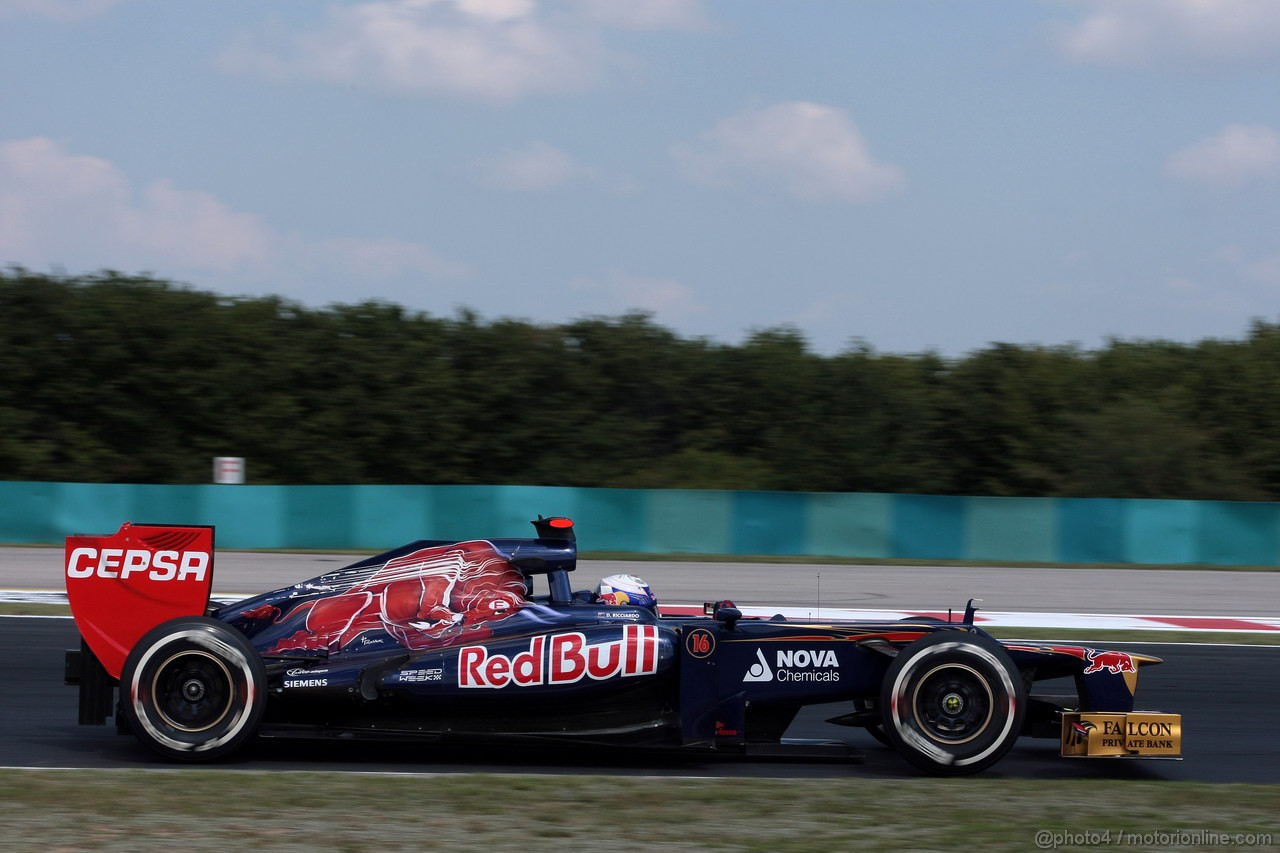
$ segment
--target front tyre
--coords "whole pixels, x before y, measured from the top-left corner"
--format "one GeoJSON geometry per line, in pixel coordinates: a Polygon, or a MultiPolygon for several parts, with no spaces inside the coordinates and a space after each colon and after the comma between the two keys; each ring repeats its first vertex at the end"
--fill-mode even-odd
{"type": "Polygon", "coordinates": [[[881,704],[885,734],[894,748],[916,767],[935,775],[962,775],[980,772],[998,761],[1013,745],[1022,730],[1026,701],[1025,685],[1003,647],[986,637],[961,632],[941,631],[924,637],[903,649],[888,668],[882,687],[881,704]]]}
{"type": "Polygon", "coordinates": [[[262,659],[243,634],[217,620],[205,617],[184,617],[165,622],[148,632],[130,652],[121,675],[121,710],[129,727],[144,744],[167,758],[185,761],[207,761],[232,753],[256,733],[266,704],[266,675],[262,659]]]}

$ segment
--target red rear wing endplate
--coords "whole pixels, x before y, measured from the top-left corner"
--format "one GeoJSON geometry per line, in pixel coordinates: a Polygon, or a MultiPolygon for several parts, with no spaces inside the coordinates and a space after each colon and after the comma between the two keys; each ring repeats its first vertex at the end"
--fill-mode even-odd
{"type": "Polygon", "coordinates": [[[125,523],[116,534],[105,536],[68,536],[65,543],[64,572],[69,603],[78,631],[109,674],[118,680],[130,650],[148,630],[174,617],[204,615],[213,585],[214,527],[207,525],[155,525],[125,523]]]}

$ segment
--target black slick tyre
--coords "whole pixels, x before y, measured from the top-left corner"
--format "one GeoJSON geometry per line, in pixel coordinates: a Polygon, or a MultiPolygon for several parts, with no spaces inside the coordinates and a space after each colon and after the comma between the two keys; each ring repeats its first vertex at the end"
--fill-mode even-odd
{"type": "Polygon", "coordinates": [[[1021,677],[1001,645],[985,637],[960,631],[940,631],[922,638],[903,649],[889,666],[882,685],[880,705],[884,732],[892,746],[914,766],[934,775],[965,775],[982,771],[1003,758],[1021,733],[1026,709],[1026,691],[1021,677]]]}
{"type": "Polygon", "coordinates": [[[244,635],[216,619],[204,617],[184,617],[165,622],[145,634],[128,655],[121,676],[121,711],[130,729],[145,745],[167,758],[184,761],[209,761],[237,750],[256,733],[266,705],[266,675],[262,659],[244,635]]]}

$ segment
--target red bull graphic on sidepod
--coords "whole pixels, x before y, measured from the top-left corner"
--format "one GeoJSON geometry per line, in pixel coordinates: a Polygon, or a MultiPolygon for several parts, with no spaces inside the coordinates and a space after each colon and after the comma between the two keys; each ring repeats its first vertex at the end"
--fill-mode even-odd
{"type": "Polygon", "coordinates": [[[285,614],[272,604],[242,613],[241,618],[302,622],[296,631],[276,642],[266,654],[294,651],[341,651],[369,631],[384,631],[407,649],[420,650],[451,645],[462,640],[483,640],[493,635],[490,624],[511,616],[525,605],[523,576],[490,542],[479,540],[425,548],[391,560],[333,595],[304,603],[285,614]]]}

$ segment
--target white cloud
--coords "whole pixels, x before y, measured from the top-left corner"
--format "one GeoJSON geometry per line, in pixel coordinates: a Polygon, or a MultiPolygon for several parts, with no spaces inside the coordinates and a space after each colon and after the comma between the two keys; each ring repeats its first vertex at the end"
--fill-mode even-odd
{"type": "Polygon", "coordinates": [[[1166,173],[1176,178],[1215,186],[1235,187],[1259,180],[1280,178],[1280,133],[1267,126],[1232,124],[1213,135],[1176,152],[1169,157],[1165,165],[1166,173]]]}
{"type": "MultiPolygon", "coordinates": [[[[534,0],[457,0],[458,7],[467,15],[480,19],[498,23],[516,20],[529,17],[533,13],[535,6],[534,0]]],[[[430,4],[419,1],[416,5],[424,6],[430,4]]]]}
{"type": "Polygon", "coordinates": [[[688,286],[669,278],[639,276],[617,271],[613,271],[598,277],[580,277],[571,282],[570,287],[579,293],[594,295],[602,312],[613,313],[636,309],[653,313],[662,322],[675,322],[706,312],[706,308],[700,304],[692,290],[688,286]]]}
{"type": "Polygon", "coordinates": [[[55,140],[39,137],[0,143],[0,262],[35,267],[58,265],[96,269],[107,267],[131,270],[232,273],[247,276],[272,275],[284,270],[338,267],[370,277],[385,277],[408,271],[434,275],[458,274],[460,267],[440,259],[424,246],[392,240],[363,240],[347,238],[317,241],[280,233],[253,214],[237,211],[209,193],[181,189],[162,179],[136,190],[123,171],[104,159],[71,153],[55,140]]]}
{"type": "Polygon", "coordinates": [[[625,57],[606,48],[603,37],[608,30],[700,29],[708,26],[702,0],[646,0],[634,3],[617,0],[582,0],[547,2],[540,0],[376,0],[328,7],[324,21],[310,30],[290,35],[260,34],[241,41],[221,56],[223,69],[278,79],[306,79],[416,95],[450,95],[499,103],[537,94],[581,91],[599,86],[614,68],[628,64],[625,57]]]}
{"type": "Polygon", "coordinates": [[[334,238],[315,242],[304,242],[301,252],[308,255],[316,268],[337,266],[352,275],[379,278],[391,278],[407,273],[414,273],[435,277],[453,277],[466,275],[469,271],[464,265],[444,259],[431,250],[420,244],[389,238],[373,239],[334,238]]]}
{"type": "Polygon", "coordinates": [[[637,3],[591,0],[540,4],[534,0],[382,0],[329,6],[323,23],[309,31],[280,37],[263,34],[240,42],[220,58],[223,69],[279,79],[308,79],[415,95],[443,94],[500,103],[535,94],[581,91],[599,85],[610,71],[626,61],[606,48],[601,37],[606,29],[653,29],[696,26],[703,20],[701,2],[671,0],[637,3]]]}
{"type": "Polygon", "coordinates": [[[95,16],[102,13],[117,4],[121,0],[0,0],[0,18],[38,17],[65,22],[71,22],[95,16]]]}
{"type": "Polygon", "coordinates": [[[798,198],[809,200],[833,199],[858,203],[879,199],[899,188],[905,180],[900,168],[875,160],[854,122],[841,110],[820,104],[800,101],[782,103],[725,118],[692,144],[677,146],[673,152],[690,178],[710,185],[730,186],[753,180],[776,187],[798,198]]]}
{"type": "Polygon", "coordinates": [[[291,37],[282,45],[253,46],[245,42],[224,54],[221,65],[228,70],[256,73],[274,79],[311,79],[410,94],[450,94],[501,102],[529,94],[585,88],[593,83],[603,62],[601,47],[589,34],[552,28],[535,16],[533,3],[510,0],[389,0],[329,7],[326,21],[320,28],[291,37]]]}
{"type": "Polygon", "coordinates": [[[1066,56],[1077,61],[1113,65],[1143,66],[1171,62],[1233,62],[1280,58],[1280,4],[1273,0],[1076,0],[1086,10],[1081,20],[1060,26],[1057,33],[1058,46],[1066,56]]]}
{"type": "Polygon", "coordinates": [[[842,328],[847,325],[848,318],[865,313],[868,302],[867,296],[863,292],[843,291],[810,298],[806,301],[799,301],[795,310],[789,320],[798,327],[804,329],[821,329],[842,328]]]}
{"type": "Polygon", "coordinates": [[[624,0],[574,0],[575,4],[587,19],[612,27],[637,30],[680,29],[704,29],[710,25],[702,0],[638,0],[631,2],[624,0]]]}
{"type": "Polygon", "coordinates": [[[33,257],[58,263],[77,258],[98,258],[100,265],[125,265],[129,258],[139,258],[140,265],[177,264],[224,270],[265,258],[268,231],[253,215],[235,212],[208,194],[180,190],[161,180],[135,193],[126,177],[116,166],[99,158],[72,154],[54,140],[39,137],[0,143],[0,218],[19,227],[0,231],[0,255],[7,261],[24,262],[33,257]]]}
{"type": "Polygon", "coordinates": [[[530,191],[556,188],[580,179],[594,179],[597,174],[594,169],[578,165],[566,152],[543,142],[534,142],[523,148],[506,151],[485,166],[484,183],[500,189],[530,191]]]}
{"type": "Polygon", "coordinates": [[[255,215],[234,211],[211,195],[203,192],[180,190],[166,180],[159,180],[144,188],[136,204],[119,206],[110,211],[120,222],[118,237],[123,243],[167,260],[201,268],[226,269],[259,262],[266,256],[271,233],[255,215]]]}

